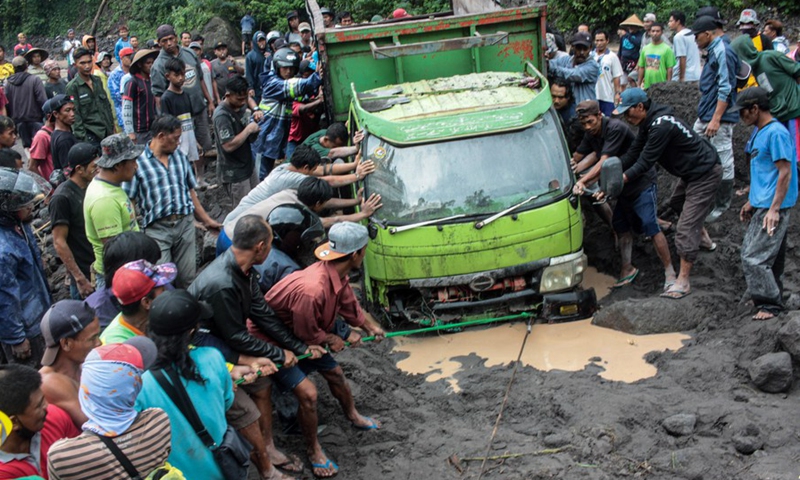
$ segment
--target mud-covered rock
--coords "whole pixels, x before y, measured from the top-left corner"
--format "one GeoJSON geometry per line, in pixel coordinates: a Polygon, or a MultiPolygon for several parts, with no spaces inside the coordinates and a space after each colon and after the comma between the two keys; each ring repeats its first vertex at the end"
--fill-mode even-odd
{"type": "Polygon", "coordinates": [[[795,361],[800,361],[800,312],[792,312],[788,314],[788,320],[778,332],[778,340],[783,349],[790,354],[795,361]]]}
{"type": "Polygon", "coordinates": [[[701,319],[697,309],[691,308],[688,301],[677,302],[671,299],[657,297],[653,298],[624,300],[606,307],[595,315],[593,323],[599,326],[637,335],[687,331],[693,329],[700,323],[701,319]]]}
{"type": "Polygon", "coordinates": [[[748,372],[753,383],[761,390],[770,393],[776,393],[785,391],[791,386],[793,375],[792,363],[791,356],[786,352],[778,352],[764,355],[754,360],[748,368],[748,372]]]}
{"type": "Polygon", "coordinates": [[[241,55],[241,39],[239,31],[228,21],[219,17],[213,17],[202,29],[201,34],[205,40],[204,44],[206,48],[205,53],[213,56],[213,47],[218,42],[222,42],[226,44],[230,55],[241,55]]]}
{"type": "Polygon", "coordinates": [[[677,414],[664,419],[662,426],[671,436],[687,436],[692,434],[694,430],[697,418],[694,414],[687,414],[677,414]]]}
{"type": "Polygon", "coordinates": [[[750,455],[762,447],[764,443],[760,435],[760,429],[755,424],[749,423],[743,426],[733,435],[732,440],[735,449],[740,453],[746,455],[750,455]]]}

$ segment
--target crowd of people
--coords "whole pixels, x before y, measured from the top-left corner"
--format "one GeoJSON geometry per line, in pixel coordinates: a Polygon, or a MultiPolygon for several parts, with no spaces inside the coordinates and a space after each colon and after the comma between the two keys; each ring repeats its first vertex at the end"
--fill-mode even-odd
{"type": "MultiPolygon", "coordinates": [[[[272,384],[295,399],[294,417],[306,443],[306,455],[316,478],[333,477],[340,468],[325,452],[318,438],[317,388],[308,376],[318,371],[354,429],[378,430],[382,423],[359,412],[344,373],[331,353],[359,344],[364,333],[380,340],[385,332],[365,315],[349,282],[349,274],[361,267],[370,236],[360,223],[382,207],[380,195],[339,198],[333,189],[360,184],[377,166],[361,159],[362,132],[351,132],[343,123],[323,122],[324,73],[309,24],[295,11],[287,13],[287,31],[257,32],[250,13],[242,19],[244,66],[231,57],[225,42],[213,44],[214,60],[205,59],[204,38],[163,24],[143,47],[123,24],[113,52],[97,52],[95,38],[69,31],[61,52],[69,65],[66,80],[47,50],[32,47],[21,33],[10,63],[0,47],[0,235],[0,425],[0,478],[244,478],[250,461],[264,479],[288,479],[304,471],[300,458],[279,448],[274,441],[272,384]],[[32,221],[41,204],[46,204],[55,252],[66,269],[71,299],[54,302],[32,221]],[[219,230],[216,258],[197,274],[196,228],[219,230]],[[222,222],[210,217],[197,191],[217,186],[224,191],[232,210],[222,222]],[[206,161],[216,157],[216,176],[205,173],[206,161]],[[19,136],[25,155],[13,149],[19,136]]],[[[732,134],[736,121],[756,127],[746,147],[751,166],[749,198],[739,215],[748,225],[742,248],[743,269],[759,320],[775,317],[782,309],[781,282],[789,215],[797,199],[797,145],[800,134],[800,64],[787,47],[779,20],[766,21],[761,31],[755,10],[744,10],[737,24],[742,34],[731,42],[717,9],[701,8],[690,27],[683,12],[671,12],[667,31],[651,13],[622,21],[620,52],[609,50],[610,33],[581,25],[568,44],[556,30],[545,34],[551,97],[569,140],[577,195],[596,182],[612,156],[622,159],[625,187],[611,207],[601,190],[592,209],[609,225],[618,240],[622,266],[616,288],[632,284],[640,271],[632,263],[634,233],[650,238],[665,272],[663,296],[677,300],[691,293],[690,273],[700,251],[716,248],[704,226],[730,208],[734,180],[732,134]],[[649,87],[665,81],[695,82],[702,96],[693,126],[647,96],[649,87]],[[674,227],[657,217],[656,163],[679,180],[668,205],[680,216],[674,227]],[[665,232],[674,228],[680,268],[674,269],[665,232]]],[[[351,14],[321,9],[326,29],[354,25],[351,14]]],[[[398,8],[392,18],[409,16],[398,8]]]]}
{"type": "MultiPolygon", "coordinates": [[[[551,95],[566,132],[574,170],[578,178],[573,192],[582,194],[600,178],[603,164],[610,158],[619,156],[624,170],[624,188],[613,206],[601,201],[590,206],[614,232],[621,258],[621,269],[615,289],[633,283],[640,272],[632,263],[633,232],[653,241],[654,249],[664,269],[663,297],[679,299],[691,294],[690,273],[700,250],[712,251],[717,247],[703,225],[715,221],[729,209],[734,192],[733,126],[738,122],[756,127],[744,150],[750,156],[750,186],[740,193],[750,195],[739,216],[749,224],[742,248],[743,271],[756,312],[753,319],[772,319],[782,311],[782,276],[789,215],[797,200],[797,167],[800,138],[800,65],[796,49],[790,53],[780,20],[768,20],[762,27],[755,10],[745,9],[736,23],[740,33],[732,42],[724,30],[726,22],[715,7],[700,8],[690,27],[683,12],[672,11],[667,25],[673,36],[648,12],[641,21],[635,13],[621,23],[619,52],[610,51],[608,31],[596,30],[593,39],[586,24],[571,39],[571,54],[556,31],[546,33],[551,95]],[[671,106],[658,104],[648,96],[648,88],[663,82],[692,82],[701,95],[693,125],[678,117],[671,106]],[[658,217],[656,163],[679,180],[667,205],[679,216],[674,226],[658,217]],[[664,232],[673,230],[681,266],[675,271],[664,232]],[[636,135],[628,124],[638,127],[636,135]]],[[[594,198],[603,200],[605,196],[601,191],[594,198]]]]}
{"type": "MultiPolygon", "coordinates": [[[[360,222],[381,207],[381,196],[339,198],[334,189],[362,182],[376,167],[360,157],[361,132],[352,136],[343,123],[322,122],[322,76],[308,24],[292,11],[287,16],[288,33],[252,31],[253,45],[242,66],[230,55],[224,42],[213,44],[214,60],[204,59],[203,38],[164,24],[156,30],[157,39],[141,48],[124,24],[113,52],[97,52],[92,36],[78,43],[71,29],[62,49],[69,69],[65,79],[47,51],[27,45],[22,34],[9,70],[3,69],[0,126],[0,264],[4,281],[0,289],[0,338],[2,345],[1,384],[13,392],[0,398],[0,410],[10,421],[0,448],[0,478],[39,477],[48,478],[245,478],[250,461],[263,479],[286,479],[302,473],[305,466],[297,455],[284,453],[273,440],[272,384],[294,399],[295,407],[285,415],[305,437],[307,458],[315,477],[334,477],[340,467],[328,457],[318,439],[317,388],[307,377],[318,370],[355,430],[378,430],[382,423],[359,413],[343,371],[330,353],[359,344],[363,334],[382,339],[383,330],[365,316],[349,283],[349,273],[360,268],[370,236],[360,222]],[[31,220],[46,203],[55,252],[67,271],[70,299],[54,302],[31,220]],[[197,274],[196,228],[220,231],[216,259],[197,274]],[[223,189],[232,211],[222,223],[209,216],[196,191],[210,187],[223,189]],[[216,175],[205,174],[205,159],[216,156],[216,175]],[[26,154],[13,149],[19,136],[26,154]]],[[[353,17],[343,11],[338,20],[346,27],[353,17]]]]}

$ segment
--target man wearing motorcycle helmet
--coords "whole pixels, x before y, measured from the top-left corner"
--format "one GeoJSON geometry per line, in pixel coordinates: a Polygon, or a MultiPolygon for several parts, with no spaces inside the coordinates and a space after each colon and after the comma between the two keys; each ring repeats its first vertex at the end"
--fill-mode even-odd
{"type": "Polygon", "coordinates": [[[321,74],[321,63],[317,71],[305,79],[296,77],[301,59],[299,55],[287,48],[281,48],[275,52],[272,58],[274,69],[261,74],[262,96],[259,108],[264,113],[264,117],[260,123],[260,132],[254,146],[257,157],[261,158],[260,163],[259,180],[263,180],[273,168],[276,160],[284,158],[284,153],[287,142],[292,112],[293,101],[301,99],[305,96],[315,95],[322,83],[321,74]]]}
{"type": "Polygon", "coordinates": [[[52,300],[44,271],[40,252],[31,225],[35,205],[48,196],[51,188],[48,182],[34,173],[7,168],[0,168],[0,343],[8,361],[39,368],[45,346],[40,327],[40,320],[51,304],[52,300]]]}

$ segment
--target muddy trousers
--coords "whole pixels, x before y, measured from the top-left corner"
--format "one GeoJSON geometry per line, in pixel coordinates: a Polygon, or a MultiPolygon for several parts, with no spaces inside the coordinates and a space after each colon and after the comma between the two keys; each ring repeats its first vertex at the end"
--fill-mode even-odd
{"type": "MultiPolygon", "coordinates": [[[[730,206],[733,193],[733,186],[735,170],[734,165],[733,143],[732,140],[734,124],[730,123],[722,122],[716,135],[708,139],[717,152],[723,168],[722,180],[715,199],[713,207],[706,220],[708,222],[715,222],[730,206]]],[[[698,118],[693,127],[694,131],[702,137],[709,122],[703,122],[698,118]]]]}
{"type": "Polygon", "coordinates": [[[721,181],[722,171],[720,164],[715,164],[709,171],[699,178],[688,181],[681,179],[676,186],[668,203],[671,208],[679,214],[675,237],[676,250],[680,257],[693,264],[698,255],[704,221],[712,207],[721,181]]]}
{"type": "Polygon", "coordinates": [[[774,314],[780,313],[783,308],[782,295],[783,285],[781,279],[784,270],[786,247],[786,240],[790,217],[789,209],[780,209],[780,220],[772,237],[762,227],[764,218],[768,210],[759,208],[754,211],[743,240],[741,255],[743,271],[750,295],[757,309],[767,311],[774,314]]]}

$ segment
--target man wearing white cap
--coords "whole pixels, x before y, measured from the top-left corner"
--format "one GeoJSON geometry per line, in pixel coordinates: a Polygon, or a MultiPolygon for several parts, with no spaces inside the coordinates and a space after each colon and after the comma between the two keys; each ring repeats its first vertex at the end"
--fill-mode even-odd
{"type": "MultiPolygon", "coordinates": [[[[298,338],[309,345],[327,345],[333,353],[342,350],[346,341],[353,345],[360,343],[361,335],[349,327],[360,328],[381,339],[385,332],[378,326],[367,321],[349,282],[348,272],[361,268],[369,238],[367,227],[351,222],[343,222],[334,225],[329,232],[329,241],[316,249],[315,256],[322,261],[289,275],[272,287],[265,298],[269,305],[298,338]],[[344,321],[336,320],[340,316],[344,321]]],[[[324,454],[317,436],[316,391],[314,385],[307,377],[312,371],[320,371],[353,427],[360,430],[375,430],[381,427],[380,422],[360,414],[355,406],[353,396],[342,369],[329,352],[320,358],[301,360],[296,367],[281,369],[271,377],[284,387],[292,390],[300,401],[298,418],[306,441],[310,461],[316,477],[330,477],[338,473],[338,466],[324,454]]]]}
{"type": "MultiPolygon", "coordinates": [[[[646,13],[643,19],[644,29],[644,35],[642,39],[641,48],[653,42],[650,34],[650,29],[653,24],[657,22],[656,15],[653,13],[646,13]]],[[[671,48],[672,44],[670,40],[670,35],[669,31],[663,31],[663,34],[660,40],[671,48]]]]}

